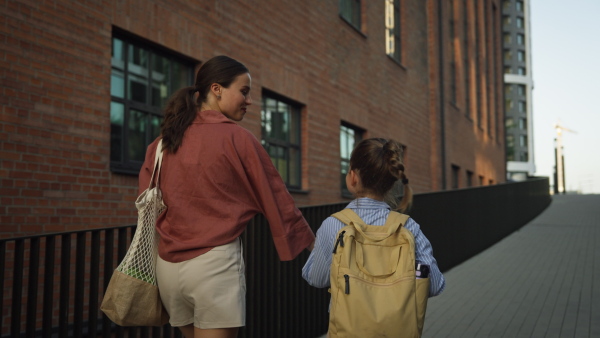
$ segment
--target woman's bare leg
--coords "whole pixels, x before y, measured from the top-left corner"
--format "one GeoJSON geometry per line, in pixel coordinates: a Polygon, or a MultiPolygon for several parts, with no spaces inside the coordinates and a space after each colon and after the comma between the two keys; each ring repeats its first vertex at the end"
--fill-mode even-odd
{"type": "Polygon", "coordinates": [[[194,338],[236,338],[238,334],[239,329],[238,327],[232,328],[208,329],[202,329],[194,327],[194,338]]]}
{"type": "Polygon", "coordinates": [[[236,338],[240,327],[232,328],[210,329],[202,329],[194,327],[192,323],[190,325],[179,327],[183,335],[187,338],[236,338]]]}
{"type": "Polygon", "coordinates": [[[179,328],[185,338],[194,338],[194,328],[193,324],[190,324],[185,326],[179,327],[179,328]]]}

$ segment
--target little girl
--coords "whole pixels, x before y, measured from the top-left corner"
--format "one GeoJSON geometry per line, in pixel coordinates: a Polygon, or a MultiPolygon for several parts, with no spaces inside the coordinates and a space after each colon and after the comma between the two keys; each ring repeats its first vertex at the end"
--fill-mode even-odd
{"type": "MultiPolygon", "coordinates": [[[[378,138],[362,140],[352,152],[350,160],[350,169],[346,177],[347,188],[356,198],[346,206],[358,214],[366,224],[383,226],[391,209],[385,201],[396,181],[401,180],[404,186],[404,194],[397,209],[400,212],[406,211],[412,202],[412,192],[408,184],[408,180],[404,172],[404,167],[401,161],[402,149],[395,141],[378,138]]],[[[317,232],[315,245],[302,271],[302,276],[310,285],[321,288],[330,287],[330,269],[335,241],[338,231],[346,225],[334,217],[327,217],[317,232]]],[[[445,280],[437,265],[430,242],[421,231],[419,225],[410,217],[404,226],[413,234],[415,240],[416,262],[422,264],[429,265],[430,269],[429,277],[430,281],[429,297],[439,295],[445,287],[445,280]]]]}

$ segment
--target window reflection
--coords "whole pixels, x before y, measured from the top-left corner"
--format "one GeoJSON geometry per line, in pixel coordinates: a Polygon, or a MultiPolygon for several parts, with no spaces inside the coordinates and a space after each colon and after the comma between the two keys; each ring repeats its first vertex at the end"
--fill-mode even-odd
{"type": "Polygon", "coordinates": [[[189,62],[178,60],[172,56],[146,45],[138,44],[121,37],[113,37],[111,62],[112,66],[111,77],[111,170],[127,173],[137,174],[144,158],[147,145],[159,136],[162,117],[162,110],[169,97],[175,90],[191,84],[193,67],[189,62]]]}
{"type": "Polygon", "coordinates": [[[263,96],[261,115],[262,144],[269,154],[273,163],[288,186],[288,187],[301,188],[301,165],[300,161],[301,157],[300,144],[300,107],[290,101],[273,96],[265,92],[263,96]]]}

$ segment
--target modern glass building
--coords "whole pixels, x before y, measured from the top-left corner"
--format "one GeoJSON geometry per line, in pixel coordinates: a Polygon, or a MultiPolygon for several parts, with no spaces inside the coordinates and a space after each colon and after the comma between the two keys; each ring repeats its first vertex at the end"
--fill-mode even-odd
{"type": "Polygon", "coordinates": [[[502,8],[503,18],[503,47],[505,94],[505,123],[507,167],[507,179],[520,181],[535,174],[533,139],[532,98],[533,80],[532,76],[531,57],[530,0],[503,0],[502,8]]]}

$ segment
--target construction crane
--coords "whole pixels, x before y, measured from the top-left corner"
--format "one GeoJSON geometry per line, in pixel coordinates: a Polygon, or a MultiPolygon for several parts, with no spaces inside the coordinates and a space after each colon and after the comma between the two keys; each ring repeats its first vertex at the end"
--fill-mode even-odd
{"type": "Polygon", "coordinates": [[[567,131],[576,134],[578,133],[574,131],[561,125],[560,120],[554,125],[554,127],[557,133],[556,144],[556,180],[557,190],[559,194],[564,194],[566,189],[565,184],[564,165],[563,154],[562,137],[563,131],[567,131]]]}

